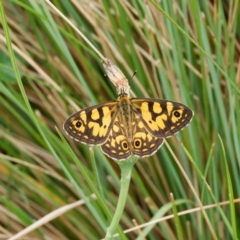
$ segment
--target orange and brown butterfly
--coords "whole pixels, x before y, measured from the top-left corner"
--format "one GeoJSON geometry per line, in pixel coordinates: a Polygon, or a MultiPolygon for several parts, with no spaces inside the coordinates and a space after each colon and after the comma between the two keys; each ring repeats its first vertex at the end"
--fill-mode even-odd
{"type": "Polygon", "coordinates": [[[132,154],[142,158],[153,155],[161,146],[165,139],[177,133],[189,124],[194,114],[190,108],[180,103],[167,100],[154,99],[148,98],[129,98],[122,88],[122,90],[117,100],[104,103],[90,107],[84,109],[71,115],[64,123],[63,128],[69,136],[75,140],[91,146],[96,145],[100,145],[103,152],[111,158],[118,160],[123,160],[128,158],[132,154]]]}

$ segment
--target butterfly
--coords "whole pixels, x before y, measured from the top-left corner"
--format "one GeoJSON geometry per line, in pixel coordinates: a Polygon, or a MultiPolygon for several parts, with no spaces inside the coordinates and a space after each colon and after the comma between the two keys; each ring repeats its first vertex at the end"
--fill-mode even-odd
{"type": "Polygon", "coordinates": [[[129,98],[123,89],[116,101],[111,101],[86,108],[71,115],[64,123],[63,128],[70,137],[77,141],[91,146],[95,145],[99,145],[104,153],[111,158],[117,160],[123,160],[128,158],[132,154],[142,158],[153,155],[162,145],[165,139],[177,133],[189,124],[192,119],[194,112],[188,107],[180,103],[167,100],[144,98],[129,98]]]}

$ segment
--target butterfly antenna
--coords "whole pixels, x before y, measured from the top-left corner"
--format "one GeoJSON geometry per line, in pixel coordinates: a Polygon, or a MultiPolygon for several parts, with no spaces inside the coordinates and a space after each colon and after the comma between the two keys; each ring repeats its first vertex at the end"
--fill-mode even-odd
{"type": "Polygon", "coordinates": [[[137,70],[135,70],[131,78],[132,78],[137,74],[137,70]]]}

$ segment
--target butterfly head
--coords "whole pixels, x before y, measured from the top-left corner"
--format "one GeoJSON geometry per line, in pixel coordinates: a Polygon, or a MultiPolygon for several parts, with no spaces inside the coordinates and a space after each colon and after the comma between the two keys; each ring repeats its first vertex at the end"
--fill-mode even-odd
{"type": "Polygon", "coordinates": [[[120,99],[124,97],[128,97],[128,95],[125,91],[123,87],[122,89],[121,87],[120,92],[118,95],[118,99],[120,99]]]}

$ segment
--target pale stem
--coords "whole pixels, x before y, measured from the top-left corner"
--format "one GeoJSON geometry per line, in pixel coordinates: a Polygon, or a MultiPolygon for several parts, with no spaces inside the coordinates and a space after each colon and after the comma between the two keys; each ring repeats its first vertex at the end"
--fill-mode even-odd
{"type": "Polygon", "coordinates": [[[110,225],[107,230],[106,237],[105,235],[105,240],[109,240],[112,239],[112,238],[120,220],[123,212],[128,194],[128,191],[131,178],[131,172],[134,165],[138,159],[139,158],[133,155],[130,158],[123,161],[118,162],[118,164],[121,170],[121,181],[120,192],[118,201],[115,213],[110,225]]]}

